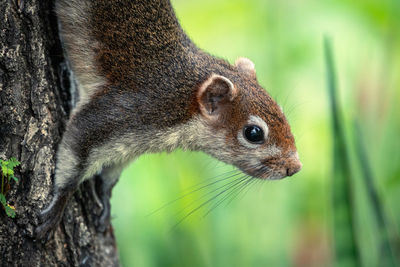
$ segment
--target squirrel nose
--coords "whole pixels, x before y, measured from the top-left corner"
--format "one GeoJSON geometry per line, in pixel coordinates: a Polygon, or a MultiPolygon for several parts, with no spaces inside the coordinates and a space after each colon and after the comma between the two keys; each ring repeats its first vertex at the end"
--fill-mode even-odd
{"type": "Polygon", "coordinates": [[[297,161],[291,163],[289,167],[288,166],[286,170],[286,174],[287,176],[291,176],[293,175],[301,170],[302,166],[301,162],[299,160],[295,160],[297,161]]]}

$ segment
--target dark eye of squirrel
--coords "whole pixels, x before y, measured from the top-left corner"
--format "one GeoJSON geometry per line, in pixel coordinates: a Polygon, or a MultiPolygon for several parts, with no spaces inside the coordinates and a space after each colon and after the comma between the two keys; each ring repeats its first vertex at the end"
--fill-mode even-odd
{"type": "Polygon", "coordinates": [[[244,135],[247,140],[252,143],[259,144],[263,143],[264,141],[264,133],[262,129],[258,126],[254,125],[249,125],[251,126],[246,126],[244,129],[244,135]]]}

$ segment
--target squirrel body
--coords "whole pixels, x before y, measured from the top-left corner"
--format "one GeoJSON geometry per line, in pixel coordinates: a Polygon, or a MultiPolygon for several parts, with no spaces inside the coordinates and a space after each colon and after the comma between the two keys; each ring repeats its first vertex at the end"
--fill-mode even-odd
{"type": "Polygon", "coordinates": [[[60,221],[66,204],[81,182],[99,175],[102,181],[100,202],[104,209],[99,221],[100,229],[109,218],[109,199],[112,187],[117,181],[124,166],[144,153],[169,152],[179,147],[188,150],[202,151],[224,162],[234,165],[251,176],[263,179],[278,179],[292,175],[301,169],[293,136],[286,118],[278,105],[257,82],[253,63],[249,59],[239,58],[234,65],[208,54],[197,47],[182,30],[169,0],[120,0],[116,1],[56,0],[56,10],[60,24],[60,31],[65,50],[78,84],[80,99],[70,118],[58,149],[53,198],[50,204],[40,215],[40,223],[36,230],[36,236],[40,239],[49,234],[60,221]]]}

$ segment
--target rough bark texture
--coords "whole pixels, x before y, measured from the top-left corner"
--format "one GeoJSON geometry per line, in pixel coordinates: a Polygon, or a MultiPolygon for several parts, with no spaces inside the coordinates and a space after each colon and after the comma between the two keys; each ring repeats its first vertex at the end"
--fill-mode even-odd
{"type": "Polygon", "coordinates": [[[0,158],[7,159],[14,156],[22,163],[16,170],[16,175],[19,179],[18,183],[12,182],[7,199],[10,204],[15,206],[17,215],[14,219],[7,217],[4,210],[0,207],[0,249],[1,259],[0,266],[114,266],[119,264],[115,240],[111,227],[104,233],[97,233],[94,222],[99,211],[88,188],[87,184],[83,184],[67,206],[62,222],[51,239],[45,244],[34,241],[32,237],[35,226],[38,222],[37,216],[41,209],[47,205],[51,199],[53,178],[55,166],[55,156],[57,145],[61,138],[70,108],[71,97],[66,68],[58,35],[56,19],[53,10],[53,1],[34,0],[30,1],[18,0],[1,0],[0,5],[0,158]]]}

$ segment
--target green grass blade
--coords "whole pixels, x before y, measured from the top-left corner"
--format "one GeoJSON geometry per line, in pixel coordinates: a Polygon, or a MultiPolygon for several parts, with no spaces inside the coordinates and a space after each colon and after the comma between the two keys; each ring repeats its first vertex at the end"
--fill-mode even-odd
{"type": "Polygon", "coordinates": [[[367,155],[367,152],[364,145],[362,134],[360,127],[356,120],[354,124],[355,132],[355,142],[356,146],[357,158],[359,161],[368,197],[372,205],[372,210],[377,223],[380,240],[380,244],[378,244],[378,247],[380,255],[380,266],[398,266],[396,260],[394,249],[394,246],[391,245],[390,239],[389,228],[387,224],[388,221],[383,206],[376,188],[374,183],[374,179],[373,175],[367,155]]]}
{"type": "Polygon", "coordinates": [[[347,147],[343,125],[344,123],[341,118],[337,96],[337,89],[333,56],[330,40],[325,37],[324,44],[324,51],[327,74],[328,92],[330,104],[333,129],[332,128],[334,155],[333,161],[334,171],[332,188],[333,196],[333,212],[334,234],[335,262],[335,266],[361,266],[360,255],[355,236],[355,219],[354,204],[352,194],[351,174],[347,147]]]}

